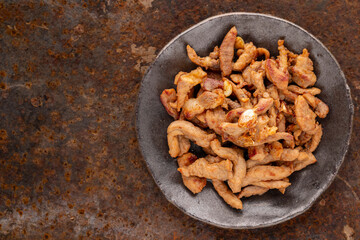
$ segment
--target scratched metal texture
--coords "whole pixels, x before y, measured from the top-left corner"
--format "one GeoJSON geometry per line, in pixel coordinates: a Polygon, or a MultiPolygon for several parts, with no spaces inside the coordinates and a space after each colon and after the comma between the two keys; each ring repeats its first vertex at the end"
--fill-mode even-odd
{"type": "Polygon", "coordinates": [[[360,148],[360,113],[360,67],[360,1],[274,1],[184,0],[180,1],[168,0],[89,1],[43,0],[0,1],[0,239],[222,239],[360,239],[360,148]],[[273,227],[251,230],[226,230],[211,226],[188,217],[166,200],[150,176],[139,150],[135,130],[135,105],[140,81],[147,68],[164,45],[174,37],[194,24],[211,16],[234,11],[258,12],[270,14],[289,20],[308,30],[325,44],[339,62],[349,82],[355,107],[355,112],[352,138],[348,154],[334,182],[311,209],[294,219],[273,227]]]}

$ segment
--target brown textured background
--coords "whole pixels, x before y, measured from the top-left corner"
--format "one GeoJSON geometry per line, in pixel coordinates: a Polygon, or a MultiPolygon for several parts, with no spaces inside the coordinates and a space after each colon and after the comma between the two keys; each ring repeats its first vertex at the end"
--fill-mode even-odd
{"type": "Polygon", "coordinates": [[[174,239],[360,239],[360,148],[360,137],[357,133],[360,129],[360,69],[360,1],[286,1],[250,1],[206,0],[196,1],[188,0],[90,1],[40,0],[20,1],[0,1],[0,239],[174,239]],[[309,211],[285,223],[269,228],[253,230],[226,230],[213,227],[188,217],[168,202],[154,183],[139,152],[135,131],[135,104],[141,78],[162,47],[175,36],[194,24],[211,16],[234,11],[261,12],[287,19],[308,30],[323,42],[335,56],[342,68],[350,85],[355,106],[355,116],[351,144],[346,158],[334,182],[309,211]]]}

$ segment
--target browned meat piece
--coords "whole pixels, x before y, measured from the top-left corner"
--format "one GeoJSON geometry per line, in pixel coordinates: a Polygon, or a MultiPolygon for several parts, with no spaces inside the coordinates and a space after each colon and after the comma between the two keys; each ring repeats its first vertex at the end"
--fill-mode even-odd
{"type": "Polygon", "coordinates": [[[246,161],[247,169],[254,167],[254,166],[263,165],[276,161],[278,161],[272,157],[273,156],[269,154],[267,155],[266,155],[264,159],[260,160],[254,160],[250,159],[246,161]]]}
{"type": "Polygon", "coordinates": [[[219,58],[220,62],[220,67],[223,76],[227,76],[231,74],[232,70],[232,62],[234,55],[234,48],[237,31],[235,27],[232,27],[228,33],[226,35],[223,41],[220,46],[219,58]]]}
{"type": "Polygon", "coordinates": [[[238,146],[243,147],[248,147],[261,145],[266,143],[270,143],[276,141],[282,140],[283,139],[286,141],[291,142],[289,143],[294,142],[294,139],[292,135],[288,133],[283,132],[281,133],[276,133],[267,137],[260,141],[254,141],[254,139],[248,136],[235,137],[230,135],[226,136],[225,135],[224,138],[226,137],[226,140],[228,140],[232,142],[238,146]]]}
{"type": "Polygon", "coordinates": [[[284,140],[289,142],[293,142],[294,140],[293,136],[291,134],[284,132],[278,132],[274,134],[269,136],[259,143],[258,144],[270,143],[275,141],[284,140]]]}
{"type": "Polygon", "coordinates": [[[234,109],[239,108],[242,106],[236,101],[234,101],[228,98],[225,98],[225,101],[230,108],[230,109],[234,109]]]}
{"type": "Polygon", "coordinates": [[[278,40],[278,45],[279,57],[278,55],[279,69],[280,71],[286,73],[288,75],[289,75],[288,70],[288,51],[285,47],[284,44],[284,40],[278,40]]]}
{"type": "MultiPolygon", "coordinates": [[[[206,178],[192,177],[194,176],[188,177],[182,176],[183,182],[186,187],[194,194],[201,192],[204,187],[206,186],[206,182],[207,182],[206,178]]],[[[190,153],[188,153],[178,158],[177,159],[179,167],[183,167],[188,166],[194,162],[197,158],[194,154],[190,153]]]]}
{"type": "Polygon", "coordinates": [[[316,126],[316,115],[310,108],[307,102],[303,96],[299,95],[296,99],[295,104],[295,114],[297,123],[304,132],[308,132],[314,130],[316,126]]]}
{"type": "Polygon", "coordinates": [[[314,152],[318,146],[320,142],[323,133],[322,128],[322,127],[320,124],[316,127],[314,135],[312,137],[311,142],[307,142],[306,144],[306,148],[307,148],[309,152],[314,152]]]}
{"type": "Polygon", "coordinates": [[[224,182],[217,180],[213,179],[215,180],[212,180],[213,185],[218,194],[224,199],[224,201],[232,207],[236,209],[242,209],[242,204],[241,200],[234,195],[228,188],[224,182]]]}
{"type": "Polygon", "coordinates": [[[236,85],[232,82],[230,82],[231,86],[232,86],[232,90],[235,95],[239,101],[242,107],[247,108],[252,108],[252,105],[250,101],[250,97],[248,95],[246,90],[242,88],[238,85],[236,85]]]}
{"type": "Polygon", "coordinates": [[[312,139],[312,135],[304,132],[301,132],[298,138],[298,140],[297,145],[301,145],[299,146],[303,145],[308,142],[312,139]]]}
{"type": "Polygon", "coordinates": [[[213,109],[223,104],[225,97],[222,90],[217,91],[217,90],[212,91],[214,92],[207,91],[203,92],[200,96],[195,99],[190,99],[186,101],[183,107],[183,110],[185,118],[190,120],[194,118],[197,115],[204,112],[207,109],[213,109]]]}
{"type": "Polygon", "coordinates": [[[209,54],[209,57],[213,59],[218,59],[219,57],[220,50],[218,46],[215,46],[214,50],[209,54]]]}
{"type": "Polygon", "coordinates": [[[261,166],[255,166],[251,168],[248,169],[245,177],[243,183],[243,187],[251,184],[255,182],[264,181],[276,180],[280,180],[289,176],[294,171],[292,166],[288,167],[289,166],[265,166],[259,165],[261,166]]]}
{"type": "Polygon", "coordinates": [[[180,71],[175,77],[174,80],[174,84],[177,85],[179,80],[182,75],[187,74],[188,73],[180,71]]]}
{"type": "Polygon", "coordinates": [[[329,107],[322,101],[318,98],[308,93],[304,93],[303,96],[311,106],[315,109],[315,113],[321,118],[325,118],[327,115],[329,111],[329,107]]]}
{"type": "Polygon", "coordinates": [[[204,69],[218,70],[216,71],[220,70],[219,61],[218,59],[215,59],[208,56],[206,57],[200,57],[196,54],[195,50],[188,45],[187,46],[187,53],[190,60],[197,65],[206,68],[204,69]]]}
{"type": "Polygon", "coordinates": [[[229,122],[233,122],[233,120],[238,120],[239,116],[244,112],[247,110],[244,108],[239,107],[229,111],[226,115],[226,121],[229,122]]]}
{"type": "Polygon", "coordinates": [[[286,119],[284,115],[285,114],[279,113],[277,117],[277,121],[276,125],[278,129],[278,132],[285,132],[286,128],[286,119]]]}
{"type": "Polygon", "coordinates": [[[302,88],[295,85],[289,85],[288,88],[288,90],[294,93],[299,94],[303,94],[307,93],[313,95],[317,95],[321,93],[321,90],[320,89],[315,87],[311,88],[302,88]]]}
{"type": "Polygon", "coordinates": [[[224,137],[224,140],[228,140],[227,136],[231,137],[229,139],[235,138],[235,139],[239,137],[247,131],[248,131],[248,128],[238,127],[240,126],[236,123],[232,123],[224,122],[220,124],[219,128],[224,137]]]}
{"type": "Polygon", "coordinates": [[[177,82],[177,111],[179,112],[180,110],[183,106],[184,105],[189,93],[194,86],[201,83],[203,78],[207,76],[207,73],[202,70],[201,68],[197,68],[189,73],[184,74],[180,76],[177,82]]]}
{"type": "Polygon", "coordinates": [[[198,126],[202,128],[206,128],[208,127],[205,120],[204,122],[203,119],[206,119],[202,116],[205,115],[205,112],[201,112],[203,113],[196,115],[192,120],[191,118],[191,122],[198,126]]]}
{"type": "Polygon", "coordinates": [[[203,177],[209,179],[215,179],[223,181],[225,181],[233,177],[233,174],[232,169],[233,165],[231,161],[229,160],[225,160],[218,163],[209,163],[205,158],[202,158],[198,159],[193,163],[191,165],[178,168],[178,171],[184,176],[188,177],[192,176],[203,177]]]}
{"type": "Polygon", "coordinates": [[[286,116],[293,115],[295,115],[293,109],[294,109],[294,105],[288,103],[284,101],[280,101],[280,107],[278,109],[279,112],[282,113],[286,116]]]}
{"type": "Polygon", "coordinates": [[[239,200],[240,199],[244,197],[248,197],[256,195],[262,195],[268,191],[269,189],[270,188],[266,188],[257,186],[249,186],[245,188],[244,188],[238,196],[239,200]]]}
{"type": "Polygon", "coordinates": [[[277,115],[275,107],[274,106],[270,108],[268,113],[269,117],[269,120],[268,125],[271,127],[276,126],[276,121],[277,115]]]}
{"type": "Polygon", "coordinates": [[[230,78],[234,83],[236,83],[239,88],[241,88],[249,84],[244,80],[244,79],[241,74],[232,74],[231,73],[230,78]]]}
{"type": "Polygon", "coordinates": [[[286,188],[291,185],[291,183],[287,181],[280,180],[276,180],[274,181],[264,181],[256,182],[252,183],[252,185],[265,188],[272,189],[277,189],[286,188]]]}
{"type": "Polygon", "coordinates": [[[265,61],[265,67],[266,75],[269,81],[271,81],[278,89],[283,90],[287,89],[287,87],[289,79],[289,75],[281,71],[280,70],[278,65],[276,61],[272,59],[268,59],[266,60],[265,61]]]}
{"type": "Polygon", "coordinates": [[[189,150],[191,146],[189,139],[188,140],[185,136],[179,135],[178,137],[180,153],[179,152],[178,156],[182,156],[183,154],[188,153],[189,150]]]}
{"type": "Polygon", "coordinates": [[[241,71],[250,63],[257,58],[257,49],[253,44],[252,42],[245,44],[243,53],[239,56],[238,60],[234,63],[233,68],[234,71],[241,71]]]}
{"type": "MultiPolygon", "coordinates": [[[[218,163],[224,160],[226,160],[218,156],[214,156],[217,154],[213,152],[214,155],[208,155],[204,158],[210,163],[218,163]]],[[[212,152],[212,149],[211,150],[212,152]]]]}
{"type": "Polygon", "coordinates": [[[273,142],[267,145],[267,147],[271,156],[275,159],[278,160],[280,159],[284,149],[283,148],[282,144],[280,142],[274,141],[276,142],[273,142]]]}
{"type": "Polygon", "coordinates": [[[246,171],[246,164],[245,160],[243,156],[243,152],[238,149],[222,147],[220,143],[217,139],[216,139],[211,142],[211,147],[214,152],[220,157],[222,158],[231,160],[233,164],[233,173],[234,173],[233,177],[228,180],[228,184],[233,193],[240,192],[243,178],[245,177],[246,171]]]}
{"type": "Polygon", "coordinates": [[[304,49],[302,54],[297,56],[295,60],[295,66],[294,66],[290,68],[290,72],[292,73],[292,80],[297,83],[300,87],[306,88],[315,84],[316,80],[316,76],[313,71],[313,63],[309,57],[309,53],[308,53],[307,49],[304,49]]]}
{"type": "Polygon", "coordinates": [[[212,71],[207,71],[207,77],[210,78],[217,80],[222,80],[223,76],[222,78],[221,73],[212,71]]]}
{"type": "Polygon", "coordinates": [[[268,86],[266,90],[267,92],[274,101],[279,100],[279,94],[277,88],[272,84],[268,86]]]}
{"type": "Polygon", "coordinates": [[[206,109],[213,109],[217,107],[222,105],[225,99],[225,97],[222,90],[218,89],[215,90],[211,92],[210,91],[206,91],[197,98],[198,101],[200,105],[204,107],[206,109]]]}
{"type": "Polygon", "coordinates": [[[199,103],[198,99],[195,99],[193,98],[186,101],[183,107],[183,113],[185,118],[189,120],[192,120],[196,115],[200,114],[205,111],[205,108],[199,103]]]}
{"type": "Polygon", "coordinates": [[[223,109],[219,107],[213,110],[207,110],[205,116],[206,122],[209,128],[215,131],[215,133],[219,134],[220,136],[222,133],[222,131],[219,125],[225,121],[225,113],[223,109]]]}
{"type": "Polygon", "coordinates": [[[166,89],[161,93],[160,98],[160,100],[169,115],[172,116],[176,121],[179,117],[179,114],[176,109],[169,104],[171,103],[175,103],[177,99],[176,93],[175,89],[166,89]]]}
{"type": "Polygon", "coordinates": [[[255,113],[259,115],[266,113],[273,105],[274,100],[271,98],[261,98],[255,106],[254,109],[255,113]]]}
{"type": "Polygon", "coordinates": [[[245,69],[242,74],[242,75],[244,79],[249,85],[253,85],[258,91],[260,93],[264,92],[265,90],[264,79],[265,75],[264,62],[262,61],[257,61],[255,62],[254,62],[247,67],[245,69]]]}
{"type": "Polygon", "coordinates": [[[248,150],[248,155],[249,159],[257,161],[260,161],[264,159],[268,154],[265,150],[265,146],[263,145],[258,145],[260,146],[249,147],[248,150]]]}
{"type": "Polygon", "coordinates": [[[221,90],[224,86],[224,82],[222,80],[216,79],[211,78],[207,77],[208,78],[204,78],[204,80],[202,84],[202,86],[203,90],[207,91],[211,91],[217,88],[221,88],[221,90]]]}
{"type": "Polygon", "coordinates": [[[257,48],[258,57],[259,56],[264,55],[265,57],[265,59],[269,59],[270,57],[270,53],[267,49],[263,48],[257,48]]]}
{"type": "Polygon", "coordinates": [[[290,75],[287,69],[288,68],[288,64],[287,51],[283,44],[284,44],[284,40],[279,40],[278,43],[278,47],[279,53],[278,62],[272,59],[269,59],[265,60],[265,65],[266,75],[269,80],[270,81],[278,88],[281,90],[286,90],[288,85],[290,75]]]}
{"type": "Polygon", "coordinates": [[[177,157],[180,153],[180,149],[178,136],[184,136],[189,139],[193,141],[198,145],[202,147],[209,147],[210,145],[210,141],[211,141],[216,138],[216,134],[209,134],[204,131],[201,129],[195,126],[191,123],[186,121],[181,120],[177,120],[177,121],[172,122],[169,126],[167,130],[168,135],[167,138],[168,138],[169,152],[172,157],[177,157]]]}
{"type": "Polygon", "coordinates": [[[295,93],[287,90],[287,89],[283,90],[280,90],[280,99],[284,100],[284,99],[289,102],[295,102],[296,98],[297,98],[298,94],[295,93]]]}
{"type": "Polygon", "coordinates": [[[292,149],[284,148],[280,158],[281,161],[293,161],[297,159],[299,155],[299,150],[297,149],[292,149]]]}
{"type": "Polygon", "coordinates": [[[313,164],[317,161],[315,157],[312,153],[306,152],[300,152],[298,159],[295,161],[294,162],[294,171],[298,171],[304,168],[309,165],[313,164]]]}

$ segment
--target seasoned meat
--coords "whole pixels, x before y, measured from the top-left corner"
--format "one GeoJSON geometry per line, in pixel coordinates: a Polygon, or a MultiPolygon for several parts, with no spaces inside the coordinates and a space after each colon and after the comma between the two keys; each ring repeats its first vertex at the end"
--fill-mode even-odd
{"type": "Polygon", "coordinates": [[[224,200],[224,201],[232,207],[236,209],[242,209],[242,204],[241,200],[234,195],[228,188],[225,183],[219,180],[213,179],[212,182],[214,187],[217,192],[224,200]]]}
{"type": "Polygon", "coordinates": [[[239,56],[238,60],[234,63],[233,68],[234,71],[241,71],[250,63],[257,58],[257,49],[253,44],[251,41],[250,43],[246,43],[244,46],[244,50],[242,54],[239,56]]]}
{"type": "Polygon", "coordinates": [[[178,113],[185,103],[185,102],[188,97],[188,95],[193,87],[201,83],[203,78],[207,76],[207,73],[202,70],[201,68],[197,68],[189,73],[183,74],[180,76],[178,81],[177,82],[177,112],[178,110],[178,113]]]}
{"type": "Polygon", "coordinates": [[[217,139],[216,139],[211,142],[211,147],[214,152],[220,157],[222,158],[231,160],[233,164],[233,173],[234,173],[233,177],[228,180],[228,182],[229,186],[233,193],[235,193],[240,192],[241,188],[242,181],[245,176],[246,172],[246,163],[242,153],[243,152],[238,149],[237,149],[222,147],[220,143],[217,139]]]}
{"type": "Polygon", "coordinates": [[[315,157],[312,153],[306,152],[300,152],[298,159],[294,162],[294,171],[298,171],[304,168],[309,165],[313,164],[317,161],[315,157]]]}
{"type": "Polygon", "coordinates": [[[221,80],[207,77],[205,78],[204,79],[202,85],[202,89],[206,91],[211,91],[217,88],[221,88],[221,90],[224,86],[224,82],[221,80]]]}
{"type": "Polygon", "coordinates": [[[182,175],[187,177],[191,176],[204,177],[208,179],[215,179],[223,181],[227,180],[233,177],[233,174],[232,169],[233,165],[231,161],[229,160],[225,160],[218,163],[209,163],[205,158],[202,158],[198,159],[193,163],[191,165],[178,168],[178,170],[182,175]]]}
{"type": "Polygon", "coordinates": [[[271,98],[261,98],[255,106],[254,109],[255,113],[259,115],[266,113],[273,105],[274,100],[271,98]]]}
{"type": "Polygon", "coordinates": [[[207,110],[205,116],[206,122],[209,128],[215,131],[215,133],[219,134],[220,136],[222,133],[222,131],[219,125],[225,121],[225,113],[223,109],[219,107],[213,110],[207,110]]]}
{"type": "Polygon", "coordinates": [[[195,50],[188,45],[187,46],[187,53],[190,60],[197,65],[205,68],[206,69],[216,70],[216,71],[220,70],[219,60],[217,59],[215,59],[209,56],[205,57],[200,57],[196,54],[195,50]]]}
{"type": "Polygon", "coordinates": [[[316,76],[313,71],[313,63],[309,57],[309,52],[305,49],[304,49],[302,54],[297,56],[295,60],[295,66],[291,67],[290,71],[292,75],[292,79],[295,83],[301,87],[306,88],[315,84],[316,80],[316,76]]]}
{"type": "Polygon", "coordinates": [[[304,132],[308,132],[314,130],[316,126],[316,115],[310,108],[307,102],[303,96],[299,95],[296,99],[295,104],[295,111],[296,119],[297,123],[304,132]]]}
{"type": "Polygon", "coordinates": [[[202,113],[207,109],[213,109],[217,107],[222,105],[225,99],[225,97],[222,91],[218,91],[214,90],[213,92],[207,91],[204,92],[199,96],[195,99],[193,98],[186,101],[183,107],[184,114],[185,118],[190,120],[194,118],[197,115],[202,113]]]}
{"type": "MultiPolygon", "coordinates": [[[[206,182],[207,182],[206,178],[193,177],[193,176],[188,177],[182,176],[183,182],[186,187],[194,194],[201,192],[204,187],[206,186],[206,182]]],[[[188,166],[194,162],[197,158],[194,154],[190,153],[188,153],[178,158],[177,159],[177,160],[179,167],[184,167],[188,166]]]]}
{"type": "Polygon", "coordinates": [[[295,85],[289,85],[288,88],[288,90],[296,94],[303,94],[307,93],[313,95],[317,95],[321,93],[321,90],[320,89],[315,87],[309,88],[302,88],[295,85]]]}
{"type": "Polygon", "coordinates": [[[216,135],[214,134],[209,134],[207,133],[201,129],[195,126],[191,123],[186,121],[181,120],[177,120],[177,121],[172,122],[167,129],[168,137],[169,152],[172,157],[176,157],[179,156],[180,151],[178,135],[184,136],[192,141],[193,141],[198,145],[202,147],[209,147],[212,140],[215,139],[216,135]]]}
{"type": "Polygon", "coordinates": [[[268,154],[265,149],[265,145],[263,143],[262,145],[251,147],[248,148],[248,155],[249,159],[256,161],[260,161],[264,159],[268,154]]]}
{"type": "Polygon", "coordinates": [[[177,98],[175,89],[166,89],[161,93],[160,98],[160,100],[168,114],[174,118],[176,121],[179,117],[179,113],[178,113],[176,108],[172,107],[170,104],[176,102],[177,98]]]}
{"type": "Polygon", "coordinates": [[[269,189],[270,188],[266,188],[257,186],[247,186],[249,187],[245,187],[238,196],[238,198],[248,197],[256,195],[262,195],[268,191],[269,189]]]}
{"type": "Polygon", "coordinates": [[[266,75],[269,81],[271,81],[278,89],[283,90],[287,89],[287,87],[289,80],[289,75],[288,75],[280,70],[279,67],[279,66],[275,60],[271,59],[267,59],[266,61],[265,59],[265,69],[266,75]]]}
{"type": "Polygon", "coordinates": [[[272,189],[277,189],[286,188],[291,185],[291,183],[287,181],[280,180],[276,180],[274,181],[264,181],[256,182],[252,183],[252,185],[265,188],[272,189]]]}
{"type": "Polygon", "coordinates": [[[223,41],[220,46],[219,58],[220,60],[220,68],[223,76],[227,76],[231,74],[232,68],[232,62],[234,55],[234,48],[237,31],[235,27],[232,27],[228,33],[226,35],[223,41]]]}
{"type": "Polygon", "coordinates": [[[329,107],[322,101],[318,98],[308,93],[306,93],[302,95],[307,101],[315,110],[316,115],[317,115],[321,118],[325,118],[327,115],[329,111],[329,107]]]}
{"type": "Polygon", "coordinates": [[[292,167],[282,166],[265,166],[259,165],[261,166],[255,166],[251,168],[249,168],[247,172],[243,182],[243,186],[246,186],[251,184],[255,182],[264,181],[276,180],[280,180],[289,176],[294,171],[292,167]]]}
{"type": "Polygon", "coordinates": [[[264,62],[262,61],[257,61],[255,62],[254,62],[247,67],[245,69],[242,74],[242,75],[244,79],[249,85],[253,85],[257,90],[260,93],[264,92],[265,90],[264,80],[265,74],[264,62]]]}
{"type": "Polygon", "coordinates": [[[306,144],[306,148],[307,148],[309,152],[314,152],[318,146],[320,142],[323,133],[322,128],[322,127],[319,123],[319,125],[317,125],[313,135],[311,139],[311,142],[307,142],[306,144]]]}

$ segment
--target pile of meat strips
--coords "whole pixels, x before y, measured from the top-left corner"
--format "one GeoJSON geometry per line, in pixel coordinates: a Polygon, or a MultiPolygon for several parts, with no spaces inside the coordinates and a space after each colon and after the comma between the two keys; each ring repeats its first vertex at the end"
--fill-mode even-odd
{"type": "Polygon", "coordinates": [[[169,115],[176,119],[168,126],[167,135],[170,155],[177,160],[184,184],[194,194],[201,192],[209,178],[220,196],[233,208],[242,209],[241,198],[263,194],[270,189],[277,189],[283,194],[290,183],[288,178],[294,171],[298,171],[311,164],[315,163],[316,159],[312,153],[317,147],[322,137],[322,126],[316,121],[316,117],[325,118],[329,111],[329,107],[316,96],[321,90],[313,86],[316,82],[316,76],[313,71],[313,64],[306,49],[299,55],[287,50],[282,39],[278,41],[279,57],[272,57],[266,48],[257,48],[252,42],[246,43],[238,35],[235,26],[226,34],[220,47],[216,46],[209,56],[199,57],[193,48],[187,46],[188,58],[199,67],[189,72],[179,72],[175,78],[176,89],[165,89],[160,96],[161,101],[169,115]],[[191,142],[201,147],[207,156],[201,159],[189,152],[191,142]]]}

